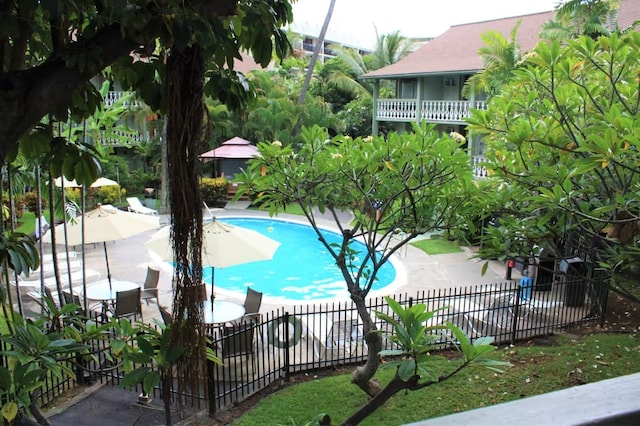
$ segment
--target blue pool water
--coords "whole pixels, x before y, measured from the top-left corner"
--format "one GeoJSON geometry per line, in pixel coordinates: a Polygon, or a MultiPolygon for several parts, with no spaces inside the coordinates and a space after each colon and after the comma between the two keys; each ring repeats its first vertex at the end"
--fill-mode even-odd
{"type": "MultiPolygon", "coordinates": [[[[333,258],[319,241],[315,232],[311,226],[282,220],[259,218],[218,218],[221,222],[254,230],[281,243],[272,260],[262,261],[230,267],[215,269],[215,288],[245,293],[248,285],[266,296],[279,297],[295,300],[313,300],[327,298],[348,298],[345,281],[333,258]]],[[[380,270],[372,290],[378,290],[392,283],[397,275],[392,263],[387,262],[380,270]]],[[[322,231],[329,242],[341,242],[340,234],[328,231],[322,231]]],[[[203,281],[211,284],[211,268],[204,268],[203,281]]],[[[366,247],[363,243],[355,242],[352,248],[366,254],[366,247]]]]}

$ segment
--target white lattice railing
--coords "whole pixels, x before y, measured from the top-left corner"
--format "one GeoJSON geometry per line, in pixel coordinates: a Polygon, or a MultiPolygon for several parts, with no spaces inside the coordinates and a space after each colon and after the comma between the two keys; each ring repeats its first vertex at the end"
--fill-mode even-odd
{"type": "MultiPolygon", "coordinates": [[[[420,119],[435,122],[463,122],[466,117],[470,116],[470,108],[486,109],[486,105],[484,101],[474,101],[462,100],[458,101],[448,100],[421,100],[420,119]]],[[[413,99],[379,99],[377,102],[377,119],[383,121],[416,121],[417,117],[417,100],[413,99]]]]}

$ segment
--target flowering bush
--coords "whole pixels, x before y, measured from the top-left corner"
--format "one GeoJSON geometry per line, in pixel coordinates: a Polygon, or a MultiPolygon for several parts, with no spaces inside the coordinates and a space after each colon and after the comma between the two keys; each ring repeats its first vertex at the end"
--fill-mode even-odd
{"type": "Polygon", "coordinates": [[[200,181],[200,190],[203,201],[209,205],[215,205],[219,201],[226,200],[228,180],[223,177],[218,178],[202,178],[200,181]]]}

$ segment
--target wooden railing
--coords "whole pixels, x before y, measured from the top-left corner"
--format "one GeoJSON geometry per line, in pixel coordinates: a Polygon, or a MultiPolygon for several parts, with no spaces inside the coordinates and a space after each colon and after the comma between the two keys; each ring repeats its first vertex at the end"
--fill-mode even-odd
{"type": "MultiPolygon", "coordinates": [[[[420,119],[433,122],[458,123],[463,123],[465,118],[470,116],[470,109],[486,109],[486,103],[483,101],[455,100],[421,100],[419,113],[420,119]]],[[[414,99],[379,99],[377,102],[377,112],[376,119],[382,121],[400,121],[405,122],[412,121],[416,121],[418,116],[418,100],[414,99]]]]}

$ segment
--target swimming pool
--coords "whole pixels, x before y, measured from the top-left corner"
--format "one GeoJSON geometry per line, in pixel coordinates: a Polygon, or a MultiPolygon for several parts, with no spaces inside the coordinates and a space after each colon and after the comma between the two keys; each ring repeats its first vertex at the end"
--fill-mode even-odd
{"type": "MultiPolygon", "coordinates": [[[[215,288],[244,293],[248,285],[267,296],[284,298],[294,300],[313,300],[331,298],[349,299],[345,281],[333,258],[319,241],[315,232],[311,226],[290,221],[266,218],[219,217],[218,221],[254,230],[281,243],[272,260],[254,262],[231,267],[215,269],[215,288]]],[[[372,290],[379,290],[391,284],[396,279],[396,268],[388,261],[379,271],[372,290]]],[[[322,230],[329,242],[341,242],[341,236],[334,232],[322,230]]],[[[211,284],[211,268],[204,268],[203,281],[211,284]]],[[[360,242],[354,242],[353,248],[362,253],[366,253],[366,246],[360,242]]]]}

